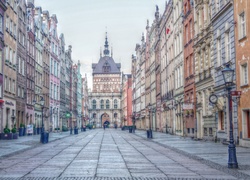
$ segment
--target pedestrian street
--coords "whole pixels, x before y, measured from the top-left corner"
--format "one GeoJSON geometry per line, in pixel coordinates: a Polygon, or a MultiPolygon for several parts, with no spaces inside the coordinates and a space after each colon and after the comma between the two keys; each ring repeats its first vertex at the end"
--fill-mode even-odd
{"type": "MultiPolygon", "coordinates": [[[[104,178],[111,179],[117,179],[121,178],[128,179],[170,179],[174,178],[185,179],[239,179],[240,174],[243,178],[250,177],[246,174],[242,174],[240,172],[230,173],[220,168],[211,165],[193,157],[172,148],[145,138],[146,136],[145,131],[138,131],[134,134],[120,129],[107,129],[95,129],[82,132],[77,135],[69,135],[50,142],[47,144],[40,144],[30,148],[0,158],[0,179],[6,179],[10,178],[17,179],[40,179],[44,178],[53,179],[79,178],[86,179],[100,179],[104,178]]],[[[164,133],[160,133],[163,137],[164,133]]]]}

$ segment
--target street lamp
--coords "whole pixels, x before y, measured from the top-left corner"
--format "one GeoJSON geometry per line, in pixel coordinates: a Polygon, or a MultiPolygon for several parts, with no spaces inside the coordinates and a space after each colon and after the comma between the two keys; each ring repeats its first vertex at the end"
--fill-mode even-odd
{"type": "Polygon", "coordinates": [[[230,142],[228,146],[228,151],[229,155],[228,160],[228,168],[238,168],[238,166],[236,154],[236,148],[234,142],[233,132],[232,115],[232,102],[231,89],[233,84],[234,70],[230,68],[229,69],[229,65],[225,65],[227,66],[222,70],[222,73],[226,88],[228,92],[227,99],[228,97],[228,105],[229,109],[228,111],[229,115],[230,127],[230,142]]]}
{"type": "Polygon", "coordinates": [[[147,138],[148,138],[152,139],[153,137],[151,126],[151,118],[152,114],[151,116],[152,110],[152,108],[150,103],[148,104],[149,118],[149,129],[147,131],[147,138]]]}
{"type": "Polygon", "coordinates": [[[45,132],[44,133],[44,129],[43,114],[45,101],[43,97],[44,96],[42,96],[39,103],[37,103],[34,99],[33,102],[34,106],[36,104],[40,105],[42,110],[42,126],[40,140],[41,143],[48,143],[49,134],[45,132]]]}

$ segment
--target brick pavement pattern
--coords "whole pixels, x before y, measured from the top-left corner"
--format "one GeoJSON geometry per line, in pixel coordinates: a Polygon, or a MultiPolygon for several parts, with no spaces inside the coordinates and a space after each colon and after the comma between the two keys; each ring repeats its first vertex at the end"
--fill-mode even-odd
{"type": "Polygon", "coordinates": [[[213,168],[213,164],[205,163],[201,159],[197,159],[193,156],[186,153],[150,140],[145,139],[140,133],[135,135],[119,129],[95,129],[75,135],[67,136],[46,144],[37,145],[24,151],[0,158],[0,179],[87,179],[91,180],[118,179],[133,179],[137,180],[152,179],[158,180],[159,179],[240,179],[250,179],[247,174],[239,174],[240,172],[233,174],[221,169],[221,164],[213,168]]]}

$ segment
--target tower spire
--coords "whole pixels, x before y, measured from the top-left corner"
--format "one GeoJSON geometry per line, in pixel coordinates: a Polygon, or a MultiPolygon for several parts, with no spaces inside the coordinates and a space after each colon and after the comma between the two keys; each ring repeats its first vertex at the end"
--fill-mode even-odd
{"type": "Polygon", "coordinates": [[[108,42],[107,33],[106,31],[106,36],[105,40],[104,51],[103,50],[104,56],[109,56],[109,47],[108,42]]]}

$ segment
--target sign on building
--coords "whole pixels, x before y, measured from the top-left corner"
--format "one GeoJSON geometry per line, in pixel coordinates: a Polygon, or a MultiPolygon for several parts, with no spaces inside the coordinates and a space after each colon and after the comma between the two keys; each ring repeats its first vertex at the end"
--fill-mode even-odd
{"type": "Polygon", "coordinates": [[[193,109],[193,103],[184,103],[183,106],[183,110],[188,110],[193,109]]]}

